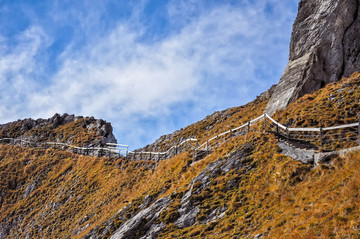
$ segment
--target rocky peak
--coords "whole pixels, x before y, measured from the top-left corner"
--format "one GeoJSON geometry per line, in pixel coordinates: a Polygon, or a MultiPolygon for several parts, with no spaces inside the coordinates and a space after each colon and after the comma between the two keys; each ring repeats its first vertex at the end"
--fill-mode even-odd
{"type": "Polygon", "coordinates": [[[84,146],[100,146],[109,143],[115,143],[117,142],[112,132],[113,130],[111,124],[101,119],[96,119],[93,117],[85,117],[66,114],[63,115],[57,114],[48,119],[36,119],[36,120],[29,118],[0,125],[0,138],[16,138],[33,142],[44,142],[48,141],[65,143],[84,146]]]}
{"type": "Polygon", "coordinates": [[[360,0],[301,0],[299,4],[299,11],[293,27],[290,46],[289,62],[266,108],[266,113],[273,114],[276,110],[285,108],[288,104],[306,94],[311,93],[325,86],[326,84],[340,80],[343,77],[348,77],[354,72],[360,69],[360,41],[358,34],[360,29],[359,8],[360,0]]]}

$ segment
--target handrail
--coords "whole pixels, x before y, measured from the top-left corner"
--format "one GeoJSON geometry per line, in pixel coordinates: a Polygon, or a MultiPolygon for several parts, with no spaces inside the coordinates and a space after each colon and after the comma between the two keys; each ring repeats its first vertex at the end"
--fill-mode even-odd
{"type": "MultiPolygon", "coordinates": [[[[272,118],[268,114],[264,113],[264,114],[242,125],[216,135],[209,139],[199,146],[194,148],[195,151],[199,150],[210,143],[212,141],[227,134],[231,134],[246,127],[250,128],[250,127],[254,125],[259,121],[268,119],[280,128],[284,130],[289,134],[289,132],[320,132],[320,138],[321,136],[321,132],[331,130],[341,129],[345,128],[354,127],[360,127],[360,123],[360,122],[323,128],[289,128],[283,125],[272,118]]],[[[144,151],[128,151],[129,145],[118,144],[114,143],[107,143],[105,144],[113,147],[80,147],[64,143],[58,142],[32,142],[20,139],[14,138],[0,138],[0,141],[10,140],[24,142],[24,143],[33,144],[31,143],[54,145],[61,145],[76,149],[85,150],[104,150],[110,152],[115,152],[121,154],[122,151],[126,151],[126,155],[133,154],[133,155],[137,154],[158,155],[168,155],[172,149],[176,149],[181,146],[188,142],[194,142],[198,143],[199,140],[195,138],[189,138],[184,140],[178,144],[171,147],[166,151],[162,152],[144,151]]],[[[360,133],[360,128],[359,129],[359,135],[360,133]]]]}
{"type": "Polygon", "coordinates": [[[324,131],[337,129],[346,128],[359,126],[359,123],[351,123],[353,124],[349,124],[336,126],[324,128],[322,130],[324,131]]]}
{"type": "Polygon", "coordinates": [[[118,148],[118,149],[103,147],[80,147],[69,144],[58,142],[35,142],[27,141],[22,139],[12,138],[0,138],[0,141],[12,140],[15,142],[26,143],[31,144],[42,145],[46,145],[59,146],[57,145],[65,146],[69,148],[86,151],[106,151],[114,153],[121,154],[122,151],[125,151],[125,149],[118,148]]]}
{"type": "Polygon", "coordinates": [[[320,132],[321,128],[288,128],[287,127],[288,131],[295,132],[303,131],[306,132],[320,132]]]}
{"type": "Polygon", "coordinates": [[[265,112],[264,116],[270,120],[275,124],[281,128],[285,130],[287,129],[287,127],[281,124],[273,119],[267,114],[265,112]]]}
{"type": "MultiPolygon", "coordinates": [[[[306,132],[319,132],[329,130],[344,128],[350,127],[354,127],[360,125],[357,123],[350,124],[344,125],[325,128],[289,128],[285,126],[278,122],[268,115],[269,114],[264,113],[264,114],[240,126],[221,133],[216,135],[209,139],[199,146],[195,148],[195,150],[199,150],[207,145],[212,141],[227,134],[235,132],[246,127],[250,127],[256,124],[258,121],[263,120],[267,118],[275,124],[280,128],[286,131],[291,132],[297,132],[301,131],[306,132]]],[[[134,153],[143,154],[150,154],[151,156],[151,153],[165,155],[169,153],[169,151],[175,148],[180,146],[186,142],[190,140],[192,140],[198,142],[198,140],[196,139],[187,139],[179,144],[171,147],[168,150],[164,152],[154,152],[144,151],[128,152],[131,154],[136,154],[134,153]]]]}

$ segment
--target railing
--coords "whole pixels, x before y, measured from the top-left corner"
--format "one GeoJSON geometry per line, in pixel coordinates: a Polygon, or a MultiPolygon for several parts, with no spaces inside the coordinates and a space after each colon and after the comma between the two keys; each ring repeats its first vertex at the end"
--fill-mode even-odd
{"type": "MultiPolygon", "coordinates": [[[[268,126],[269,130],[278,134],[282,136],[288,140],[292,140],[305,142],[310,143],[325,150],[332,150],[340,148],[349,147],[354,146],[360,144],[360,122],[335,126],[330,127],[310,128],[289,128],[283,125],[276,121],[266,114],[264,114],[264,119],[267,119],[271,122],[268,126]]],[[[266,128],[266,122],[265,125],[266,128]]]]}
{"type": "MultiPolygon", "coordinates": [[[[360,144],[360,122],[324,128],[290,128],[283,125],[272,118],[268,114],[264,113],[264,114],[240,126],[218,134],[207,140],[199,146],[197,146],[198,140],[193,138],[186,140],[164,152],[136,151],[128,153],[132,155],[133,159],[137,158],[135,155],[139,156],[138,159],[145,159],[147,154],[149,159],[153,159],[158,160],[174,156],[169,152],[174,149],[179,149],[180,146],[191,140],[192,141],[196,142],[196,147],[191,148],[193,149],[195,155],[200,151],[210,152],[221,144],[220,140],[225,141],[234,136],[236,132],[242,132],[242,134],[246,134],[250,132],[250,128],[260,122],[264,122],[264,132],[271,132],[282,136],[287,140],[293,140],[304,141],[308,143],[314,143],[319,146],[325,148],[335,141],[329,136],[344,136],[336,139],[339,140],[343,140],[342,143],[347,142],[349,147],[354,146],[354,144],[360,144]],[[332,133],[333,130],[350,129],[345,135],[343,131],[336,134],[332,133]],[[356,131],[352,128],[358,128],[356,131]]],[[[179,150],[176,150],[175,155],[183,151],[179,150]]]]}
{"type": "Polygon", "coordinates": [[[264,132],[270,132],[275,133],[283,137],[287,140],[296,140],[311,143],[325,149],[333,150],[340,147],[350,147],[360,143],[360,121],[356,123],[342,125],[323,128],[289,128],[283,125],[264,113],[264,114],[240,126],[221,133],[212,137],[198,147],[198,139],[194,138],[187,139],[174,146],[170,147],[167,151],[160,152],[146,151],[128,151],[128,145],[124,145],[111,143],[107,143],[108,147],[79,147],[63,143],[53,142],[32,142],[19,139],[7,138],[0,139],[0,143],[19,144],[23,146],[38,147],[46,148],[50,146],[55,148],[59,148],[81,154],[101,156],[125,155],[125,157],[136,160],[138,159],[159,160],[171,157],[189,148],[194,151],[195,156],[200,150],[208,153],[222,143],[221,141],[227,141],[227,139],[240,134],[246,135],[250,131],[251,127],[257,125],[258,122],[264,121],[264,132]],[[195,142],[195,146],[191,145],[195,142]]]}
{"type": "Polygon", "coordinates": [[[176,155],[180,152],[182,152],[181,146],[186,146],[191,147],[191,143],[193,142],[198,143],[198,140],[194,138],[190,138],[183,141],[177,145],[170,147],[167,151],[161,152],[141,151],[129,151],[126,156],[131,159],[137,159],[137,158],[141,160],[145,159],[152,160],[152,159],[159,160],[168,158],[169,156],[176,155]]]}
{"type": "Polygon", "coordinates": [[[70,151],[74,153],[85,155],[99,156],[120,157],[120,155],[126,155],[129,145],[123,145],[111,143],[107,143],[108,147],[80,147],[64,143],[56,142],[33,142],[20,139],[12,138],[1,138],[0,143],[4,144],[17,145],[28,147],[43,148],[45,149],[50,148],[57,148],[63,150],[70,151]]]}

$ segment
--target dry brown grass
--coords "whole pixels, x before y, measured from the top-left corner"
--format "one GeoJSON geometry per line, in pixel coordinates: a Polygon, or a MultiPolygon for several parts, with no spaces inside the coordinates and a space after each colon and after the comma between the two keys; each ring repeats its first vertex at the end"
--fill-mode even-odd
{"type": "MultiPolygon", "coordinates": [[[[70,235],[75,238],[80,238],[90,231],[118,213],[121,208],[133,201],[135,205],[139,205],[146,194],[161,197],[169,195],[174,199],[169,208],[162,213],[159,220],[170,223],[158,238],[251,238],[260,233],[264,233],[266,238],[359,238],[360,230],[359,186],[360,178],[360,152],[355,152],[343,158],[336,158],[331,165],[322,165],[316,168],[296,162],[280,153],[275,136],[261,133],[261,124],[249,134],[236,137],[223,144],[211,154],[198,162],[192,162],[191,152],[184,152],[170,159],[162,161],[157,165],[153,162],[145,161],[133,162],[122,159],[114,159],[80,156],[67,152],[33,149],[10,146],[0,146],[0,188],[1,194],[0,221],[17,222],[21,225],[11,232],[11,237],[24,237],[26,233],[31,232],[31,237],[53,237],[64,238],[70,235]],[[201,208],[198,219],[204,218],[212,209],[226,205],[229,209],[221,220],[206,224],[196,224],[190,228],[180,229],[173,224],[182,193],[186,192],[192,179],[196,176],[210,163],[249,144],[253,146],[246,163],[253,169],[248,171],[232,171],[215,177],[207,190],[198,195],[196,202],[201,208]],[[36,186],[27,198],[23,196],[26,188],[36,181],[36,186]],[[88,224],[90,225],[77,235],[72,235],[73,231],[88,224]],[[228,190],[228,182],[235,179],[240,183],[228,190]]],[[[290,105],[288,109],[276,114],[276,120],[297,127],[317,127],[321,124],[327,126],[353,122],[356,118],[350,111],[357,108],[360,98],[358,74],[349,79],[329,86],[290,105]],[[342,99],[344,104],[329,104],[329,93],[337,100],[342,99]]],[[[180,139],[195,136],[203,141],[217,134],[242,124],[260,115],[267,102],[255,101],[244,106],[230,109],[220,116],[209,117],[180,131],[173,141],[164,143],[164,148],[180,139]]],[[[80,142],[85,142],[90,135],[84,135],[79,131],[80,142]]],[[[65,133],[79,128],[75,124],[64,129],[65,133]]]]}

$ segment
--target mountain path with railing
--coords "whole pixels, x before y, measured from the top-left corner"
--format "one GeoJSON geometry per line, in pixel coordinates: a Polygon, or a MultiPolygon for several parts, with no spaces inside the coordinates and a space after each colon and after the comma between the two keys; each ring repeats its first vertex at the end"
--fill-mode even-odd
{"type": "Polygon", "coordinates": [[[315,158],[318,147],[310,141],[317,140],[321,146],[330,140],[325,137],[337,135],[334,133],[327,135],[328,131],[340,130],[358,127],[356,138],[354,135],[354,130],[350,131],[353,135],[348,139],[356,139],[360,144],[360,122],[323,128],[290,128],[283,125],[264,113],[264,114],[240,126],[216,135],[205,141],[198,147],[199,140],[195,138],[190,138],[185,140],[163,152],[145,151],[128,151],[128,145],[108,143],[106,147],[79,147],[64,143],[54,142],[32,142],[19,139],[7,138],[0,139],[0,143],[15,144],[19,144],[23,146],[34,147],[41,147],[45,148],[52,147],[58,148],[80,154],[98,156],[114,157],[114,155],[120,157],[121,154],[125,154],[125,157],[134,160],[160,160],[169,158],[189,148],[193,151],[194,158],[199,159],[209,154],[212,150],[220,145],[220,140],[227,136],[233,137],[236,132],[245,130],[244,135],[251,131],[251,127],[257,125],[258,122],[264,122],[264,127],[263,132],[271,133],[275,133],[279,141],[278,145],[282,149],[284,153],[295,158],[301,158],[300,161],[305,162],[312,161],[308,158],[315,158]],[[196,144],[194,148],[192,142],[196,144]],[[294,137],[299,136],[298,138],[294,137]]]}

